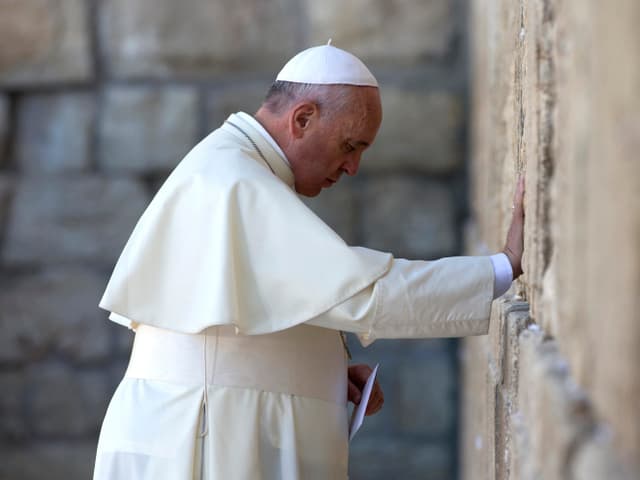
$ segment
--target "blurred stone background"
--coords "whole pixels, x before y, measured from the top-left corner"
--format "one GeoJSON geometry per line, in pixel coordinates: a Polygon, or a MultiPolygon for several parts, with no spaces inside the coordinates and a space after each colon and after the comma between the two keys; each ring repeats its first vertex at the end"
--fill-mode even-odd
{"type": "MultiPolygon", "coordinates": [[[[106,405],[125,368],[133,333],[110,322],[96,306],[114,263],[135,222],[163,180],[188,149],[237,109],[254,113],[277,71],[296,51],[328,41],[362,56],[382,85],[384,121],[377,143],[366,155],[359,173],[309,204],[349,242],[394,252],[398,256],[427,259],[461,251],[461,224],[466,215],[465,152],[467,98],[466,3],[462,0],[0,0],[0,479],[87,479],[91,476],[96,439],[106,405]]],[[[386,392],[386,405],[381,414],[369,419],[351,447],[352,479],[457,479],[457,345],[451,340],[377,342],[365,350],[351,340],[355,361],[381,364],[379,378],[386,392]]]]}

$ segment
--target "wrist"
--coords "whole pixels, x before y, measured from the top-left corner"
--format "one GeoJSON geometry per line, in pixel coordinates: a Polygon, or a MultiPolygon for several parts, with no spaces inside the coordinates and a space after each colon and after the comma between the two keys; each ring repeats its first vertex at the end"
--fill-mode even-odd
{"type": "Polygon", "coordinates": [[[504,248],[503,252],[507,257],[511,265],[513,274],[513,281],[517,278],[522,274],[521,261],[521,257],[513,252],[508,245],[504,248]]]}

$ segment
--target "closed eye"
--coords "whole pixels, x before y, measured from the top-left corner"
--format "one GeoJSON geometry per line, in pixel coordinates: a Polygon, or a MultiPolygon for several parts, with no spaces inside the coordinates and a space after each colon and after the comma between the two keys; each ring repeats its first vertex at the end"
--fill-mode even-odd
{"type": "Polygon", "coordinates": [[[344,151],[347,153],[349,153],[354,151],[357,149],[353,145],[349,143],[345,143],[343,147],[344,151]]]}

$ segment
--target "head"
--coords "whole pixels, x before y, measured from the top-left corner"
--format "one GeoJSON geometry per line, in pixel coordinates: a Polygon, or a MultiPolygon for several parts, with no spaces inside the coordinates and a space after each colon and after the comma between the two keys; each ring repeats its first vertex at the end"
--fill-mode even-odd
{"type": "Polygon", "coordinates": [[[382,113],[378,88],[373,86],[359,86],[339,84],[311,84],[281,81],[276,81],[270,89],[265,101],[256,116],[279,144],[291,164],[295,180],[296,192],[306,196],[315,196],[324,188],[330,187],[338,181],[343,174],[353,175],[357,173],[363,153],[373,143],[381,123],[382,113]]]}

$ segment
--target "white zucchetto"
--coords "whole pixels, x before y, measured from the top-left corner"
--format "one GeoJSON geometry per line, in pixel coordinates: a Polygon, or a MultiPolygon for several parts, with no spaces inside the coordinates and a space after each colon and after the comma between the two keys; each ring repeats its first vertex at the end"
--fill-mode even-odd
{"type": "Polygon", "coordinates": [[[362,61],[352,54],[328,44],[307,49],[299,53],[286,63],[276,78],[277,81],[312,84],[341,84],[379,87],[376,79],[362,61]]]}

